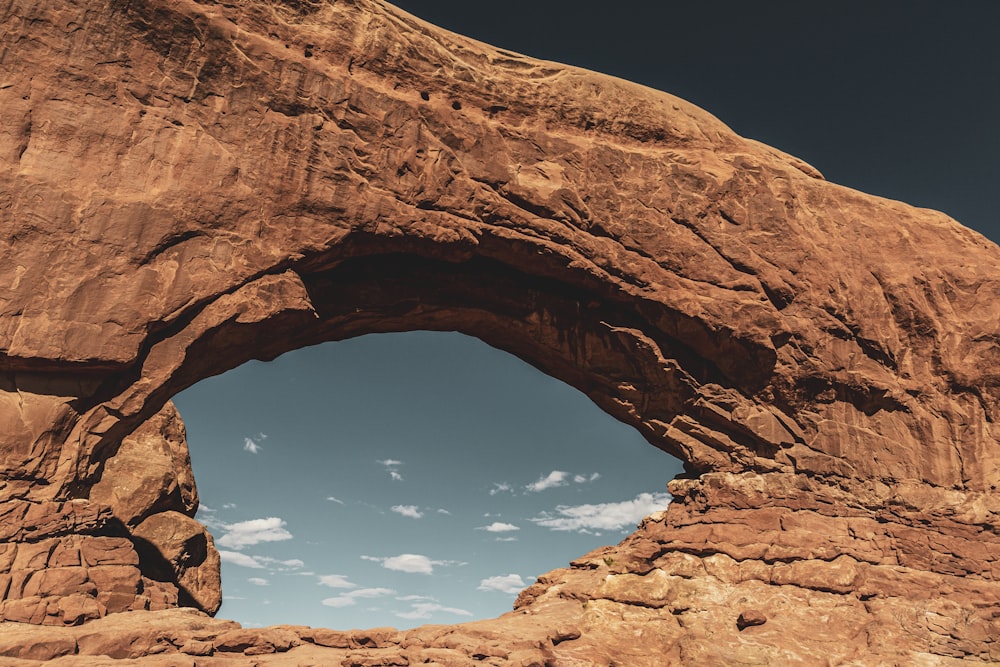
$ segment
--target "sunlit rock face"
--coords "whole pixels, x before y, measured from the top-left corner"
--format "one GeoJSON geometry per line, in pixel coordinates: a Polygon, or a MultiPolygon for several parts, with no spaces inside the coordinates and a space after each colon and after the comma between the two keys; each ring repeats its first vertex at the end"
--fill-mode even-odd
{"type": "Polygon", "coordinates": [[[0,372],[0,618],[29,624],[0,631],[0,655],[37,660],[102,654],[163,664],[196,654],[202,664],[252,654],[257,664],[493,664],[552,665],[877,664],[1000,660],[999,448],[992,424],[1000,417],[1000,249],[945,216],[829,184],[809,164],[735,134],[715,117],[677,98],[609,77],[508,53],[435,28],[377,0],[264,1],[110,0],[105,2],[12,0],[0,13],[0,372]],[[418,329],[462,331],[512,353],[585,392],[596,404],[687,464],[688,477],[670,482],[674,503],[622,542],[547,574],[521,594],[514,611],[496,620],[407,631],[249,630],[173,607],[188,605],[212,614],[219,606],[218,557],[209,534],[193,520],[197,499],[181,423],[168,398],[202,378],[309,344],[367,333],[418,329]]]}

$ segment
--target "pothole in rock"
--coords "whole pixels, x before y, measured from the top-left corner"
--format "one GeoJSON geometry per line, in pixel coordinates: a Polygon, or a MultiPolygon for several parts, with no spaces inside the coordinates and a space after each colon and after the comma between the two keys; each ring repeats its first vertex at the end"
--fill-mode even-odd
{"type": "Polygon", "coordinates": [[[493,617],[510,610],[517,593],[539,576],[597,547],[619,542],[644,515],[667,506],[666,482],[681,471],[681,462],[649,445],[636,431],[605,414],[579,391],[474,338],[452,333],[375,334],[298,350],[267,363],[252,362],[192,387],[173,398],[185,422],[202,505],[197,518],[210,527],[222,556],[223,606],[218,615],[250,626],[286,623],[345,628],[450,623],[493,617]]]}

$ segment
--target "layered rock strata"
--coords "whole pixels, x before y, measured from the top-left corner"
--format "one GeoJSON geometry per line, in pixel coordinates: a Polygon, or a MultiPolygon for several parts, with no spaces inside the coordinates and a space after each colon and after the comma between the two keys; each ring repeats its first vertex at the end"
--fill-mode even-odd
{"type": "MultiPolygon", "coordinates": [[[[582,390],[598,405],[686,463],[687,476],[671,483],[674,503],[620,545],[545,576],[523,593],[513,614],[483,624],[416,631],[355,664],[506,660],[523,648],[523,664],[720,664],[815,664],[1000,660],[999,448],[994,431],[1000,392],[1000,249],[943,215],[834,186],[803,161],[738,136],[717,119],[677,98],[609,77],[513,54],[440,30],[376,0],[265,1],[125,0],[47,2],[7,0],[0,16],[0,282],[0,618],[67,629],[18,627],[17,633],[48,632],[77,661],[90,631],[118,637],[132,622],[179,628],[136,653],[227,652],[221,620],[187,637],[172,607],[185,604],[212,613],[219,607],[218,557],[207,532],[192,519],[198,500],[172,395],[204,377],[309,344],[373,332],[424,329],[462,331],[506,350],[582,390]],[[487,655],[449,647],[448,633],[492,632],[487,655]]],[[[26,660],[27,639],[5,654],[26,660]]]]}

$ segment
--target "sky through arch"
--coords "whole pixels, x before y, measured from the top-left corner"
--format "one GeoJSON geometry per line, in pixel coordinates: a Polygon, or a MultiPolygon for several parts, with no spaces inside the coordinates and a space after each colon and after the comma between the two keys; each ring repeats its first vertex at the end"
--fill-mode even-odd
{"type": "Polygon", "coordinates": [[[639,518],[669,503],[665,483],[681,471],[681,462],[646,443],[637,431],[609,417],[580,392],[504,352],[458,333],[376,334],[297,350],[268,363],[252,362],[196,385],[174,398],[187,427],[193,466],[203,505],[198,517],[211,529],[223,558],[223,607],[218,615],[250,625],[293,623],[342,628],[390,625],[402,628],[493,617],[510,609],[517,592],[539,576],[597,547],[615,543],[632,531],[639,518]]]}

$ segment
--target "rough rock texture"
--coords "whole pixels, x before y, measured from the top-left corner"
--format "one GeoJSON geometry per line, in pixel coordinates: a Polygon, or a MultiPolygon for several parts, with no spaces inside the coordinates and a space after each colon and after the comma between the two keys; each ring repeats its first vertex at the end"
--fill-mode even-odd
{"type": "Polygon", "coordinates": [[[1000,451],[993,425],[1000,416],[1000,249],[943,215],[838,187],[799,160],[737,135],[707,113],[669,95],[611,78],[498,50],[429,26],[377,0],[44,0],[0,1],[0,406],[0,618],[39,626],[4,625],[2,654],[24,660],[103,655],[153,664],[265,664],[343,664],[347,665],[484,664],[948,664],[951,660],[1000,661],[1000,451]],[[686,463],[688,475],[669,484],[676,501],[622,543],[543,577],[520,596],[517,610],[492,622],[363,635],[304,629],[242,630],[200,615],[154,610],[189,604],[212,613],[219,603],[217,559],[210,536],[190,519],[197,504],[180,424],[168,398],[201,378],[308,344],[372,332],[420,329],[460,330],[503,348],[587,393],[595,403],[686,463]]]}

